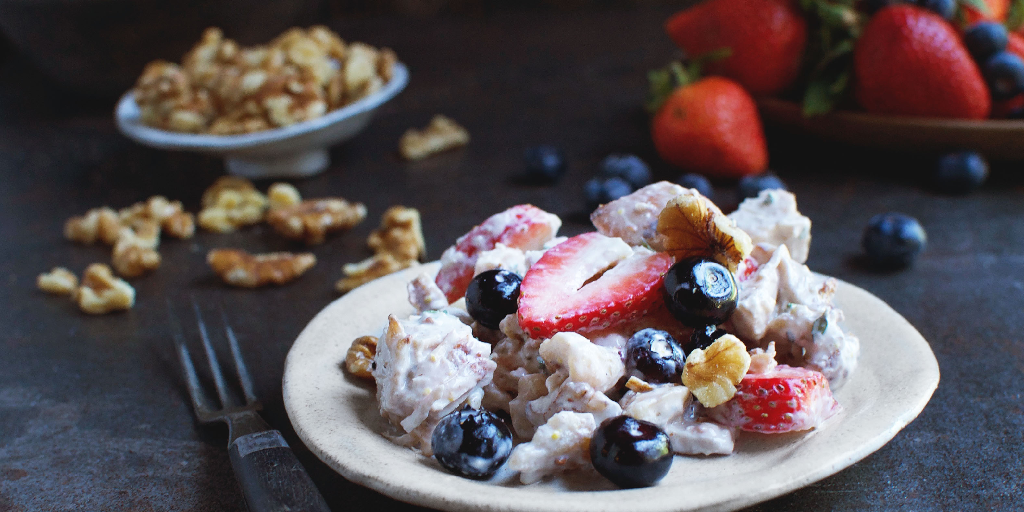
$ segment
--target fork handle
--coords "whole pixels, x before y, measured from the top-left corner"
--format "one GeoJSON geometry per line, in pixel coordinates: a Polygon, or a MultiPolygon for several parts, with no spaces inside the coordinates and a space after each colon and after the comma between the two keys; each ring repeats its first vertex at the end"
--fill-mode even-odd
{"type": "Polygon", "coordinates": [[[229,447],[229,454],[236,477],[240,484],[250,512],[274,512],[291,511],[314,512],[330,512],[326,502],[301,464],[278,430],[268,430],[238,437],[229,447]]]}

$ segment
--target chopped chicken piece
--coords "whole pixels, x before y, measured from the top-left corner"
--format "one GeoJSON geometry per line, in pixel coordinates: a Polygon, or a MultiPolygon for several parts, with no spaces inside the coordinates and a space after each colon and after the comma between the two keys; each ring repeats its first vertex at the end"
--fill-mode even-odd
{"type": "Polygon", "coordinates": [[[661,181],[642,188],[633,193],[610,202],[597,208],[590,216],[592,222],[600,233],[610,237],[619,237],[632,246],[648,245],[656,250],[661,250],[657,227],[659,216],[669,201],[679,195],[699,193],[692,189],[688,189],[666,181],[661,181]]]}
{"type": "Polygon", "coordinates": [[[490,346],[474,338],[470,328],[455,317],[442,312],[427,312],[402,321],[389,316],[389,324],[378,341],[374,362],[375,368],[372,373],[377,385],[377,398],[382,415],[394,425],[401,427],[405,434],[395,440],[399,443],[417,448],[426,455],[431,455],[430,439],[434,427],[443,416],[468,399],[475,389],[477,404],[482,397],[482,387],[490,382],[496,364],[489,359],[490,346]]]}
{"type": "MultiPolygon", "coordinates": [[[[586,382],[577,382],[570,379],[568,370],[563,369],[546,378],[544,384],[547,393],[543,396],[529,401],[524,408],[525,417],[534,428],[543,424],[558,412],[567,410],[591,413],[598,422],[621,414],[621,408],[618,404],[586,382]]],[[[513,415],[513,422],[519,434],[525,438],[533,433],[532,429],[524,428],[520,431],[520,426],[526,426],[513,415]]]]}
{"type": "Polygon", "coordinates": [[[693,400],[689,391],[685,386],[671,385],[660,385],[648,392],[629,392],[620,400],[623,410],[623,414],[658,425],[668,434],[673,452],[683,455],[695,455],[728,454],[732,453],[738,429],[725,427],[702,419],[697,411],[702,411],[700,404],[693,400]]]}
{"type": "Polygon", "coordinates": [[[539,427],[530,442],[521,444],[514,448],[508,461],[509,470],[520,472],[520,479],[523,484],[532,484],[548,476],[567,471],[586,467],[590,465],[589,450],[589,442],[598,423],[592,414],[567,411],[563,411],[554,415],[543,425],[539,427]]]}
{"type": "MultiPolygon", "coordinates": [[[[739,298],[737,308],[730,320],[731,330],[745,340],[755,340],[757,345],[765,347],[772,341],[776,342],[779,362],[796,366],[803,366],[820,371],[829,381],[832,388],[837,388],[856,367],[860,349],[858,339],[842,331],[838,324],[843,318],[843,313],[832,303],[837,284],[835,278],[827,278],[813,273],[805,266],[791,258],[787,246],[783,245],[775,249],[769,260],[761,264],[749,278],[739,282],[739,298]]],[[[755,258],[764,257],[758,255],[755,250],[755,258]]]]}
{"type": "Polygon", "coordinates": [[[736,225],[750,236],[754,244],[767,244],[773,248],[782,245],[786,245],[793,259],[801,264],[807,261],[811,239],[811,220],[798,212],[795,196],[788,191],[772,189],[763,191],[756,197],[747,199],[740,204],[737,210],[729,215],[736,225]]]}
{"type": "Polygon", "coordinates": [[[575,332],[561,332],[540,344],[539,352],[549,370],[554,371],[564,367],[568,370],[568,380],[575,382],[586,383],[598,391],[605,392],[613,388],[625,372],[623,361],[616,350],[594,344],[590,340],[575,332]]]}
{"type": "Polygon", "coordinates": [[[775,342],[773,341],[768,344],[767,349],[755,348],[750,351],[750,366],[747,373],[760,374],[764,374],[769,373],[776,368],[778,364],[775,358],[776,356],[775,342]]]}

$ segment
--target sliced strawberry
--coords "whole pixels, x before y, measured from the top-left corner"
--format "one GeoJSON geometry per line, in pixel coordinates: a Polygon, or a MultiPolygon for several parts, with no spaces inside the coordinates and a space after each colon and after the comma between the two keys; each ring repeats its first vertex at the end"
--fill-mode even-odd
{"type": "Polygon", "coordinates": [[[635,251],[619,238],[611,238],[593,232],[576,236],[547,251],[528,271],[521,285],[518,314],[521,327],[533,338],[547,338],[558,332],[598,330],[641,317],[657,306],[662,299],[661,291],[663,276],[674,262],[669,255],[639,248],[635,251]]]}
{"type": "Polygon", "coordinates": [[[514,206],[492,216],[458,239],[455,244],[447,249],[441,257],[442,266],[436,278],[436,283],[445,294],[449,302],[454,302],[463,296],[472,279],[478,254],[495,248],[496,243],[523,250],[538,250],[543,248],[544,244],[552,239],[561,225],[561,220],[555,215],[528,204],[514,206]]]}
{"type": "Polygon", "coordinates": [[[737,387],[736,395],[726,403],[708,410],[711,417],[721,423],[748,431],[764,433],[780,433],[812,429],[842,409],[831,393],[827,379],[819,372],[804,368],[779,365],[774,370],[763,374],[747,373],[737,387]]]}

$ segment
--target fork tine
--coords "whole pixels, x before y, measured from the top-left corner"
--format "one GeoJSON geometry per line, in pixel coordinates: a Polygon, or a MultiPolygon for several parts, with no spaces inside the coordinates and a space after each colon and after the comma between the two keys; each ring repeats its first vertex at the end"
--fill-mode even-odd
{"type": "Polygon", "coordinates": [[[202,318],[199,306],[193,298],[192,303],[199,329],[200,335],[209,364],[220,401],[221,407],[226,408],[234,405],[227,387],[220,364],[211,343],[206,326],[202,318]]]}
{"type": "Polygon", "coordinates": [[[239,380],[245,396],[246,404],[253,404],[256,400],[252,380],[241,354],[237,338],[228,321],[225,311],[221,307],[220,311],[227,338],[230,346],[239,380]]]}
{"type": "Polygon", "coordinates": [[[185,379],[190,397],[195,411],[198,416],[202,417],[210,414],[212,410],[209,406],[208,399],[203,391],[197,374],[188,350],[185,344],[180,324],[175,313],[170,300],[168,300],[168,314],[171,326],[172,333],[172,337],[176,346],[178,357],[182,366],[185,379]]]}

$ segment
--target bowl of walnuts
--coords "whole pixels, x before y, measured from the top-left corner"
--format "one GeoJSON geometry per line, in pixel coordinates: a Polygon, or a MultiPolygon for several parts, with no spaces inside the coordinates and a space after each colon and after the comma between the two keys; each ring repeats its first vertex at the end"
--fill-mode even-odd
{"type": "Polygon", "coordinates": [[[216,28],[207,29],[199,42],[185,55],[181,64],[159,61],[149,62],[133,89],[122,96],[114,112],[119,131],[140,144],[162,149],[223,155],[228,173],[252,179],[305,177],[317,174],[329,166],[328,147],[352,138],[368,125],[378,107],[398,94],[408,84],[408,70],[389,49],[356,42],[347,43],[326,27],[317,26],[306,29],[292,28],[265,45],[241,47],[216,28]]]}

